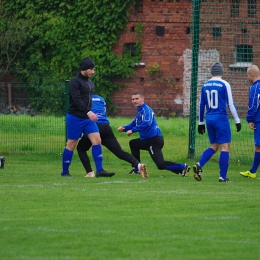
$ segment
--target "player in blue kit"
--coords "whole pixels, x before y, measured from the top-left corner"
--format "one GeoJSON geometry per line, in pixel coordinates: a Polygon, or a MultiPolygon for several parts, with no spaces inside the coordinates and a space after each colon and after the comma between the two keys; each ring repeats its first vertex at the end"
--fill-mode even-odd
{"type": "Polygon", "coordinates": [[[251,65],[247,70],[247,76],[249,80],[252,85],[249,89],[248,111],[246,119],[248,123],[250,130],[251,128],[254,132],[254,143],[255,149],[253,162],[252,166],[250,170],[245,172],[240,172],[241,175],[248,178],[256,178],[256,172],[260,164],[260,108],[259,104],[260,90],[260,73],[259,68],[255,65],[251,65]]]}
{"type": "Polygon", "coordinates": [[[110,177],[114,175],[114,172],[111,173],[104,170],[102,162],[103,160],[101,141],[99,130],[95,122],[98,120],[98,116],[91,111],[92,105],[92,94],[94,89],[94,85],[90,78],[94,73],[95,64],[88,56],[82,60],[80,65],[81,69],[75,77],[70,81],[69,94],[69,101],[70,103],[67,115],[66,114],[67,136],[68,139],[62,155],[62,168],[61,177],[71,177],[69,171],[69,167],[71,163],[75,147],[76,147],[78,140],[82,135],[83,132],[90,140],[92,144],[92,155],[95,163],[97,174],[96,172],[96,177],[110,177]]]}
{"type": "MultiPolygon", "coordinates": [[[[92,93],[92,111],[98,116],[97,125],[99,129],[101,140],[101,144],[105,146],[109,150],[116,156],[120,159],[125,161],[131,164],[134,169],[130,173],[134,172],[135,173],[140,173],[141,177],[145,179],[148,178],[148,175],[145,164],[140,164],[138,160],[134,156],[129,153],[124,151],[121,147],[116,138],[110,125],[110,123],[107,117],[106,103],[103,97],[92,93]]],[[[94,171],[92,169],[89,158],[86,152],[90,149],[91,145],[92,145],[88,137],[88,136],[83,135],[78,143],[77,148],[78,154],[87,174],[85,177],[95,177],[94,171]]]]}
{"type": "Polygon", "coordinates": [[[215,62],[211,67],[211,72],[212,78],[205,83],[202,87],[201,92],[199,108],[199,117],[198,134],[205,134],[204,113],[206,107],[206,123],[210,145],[202,154],[198,162],[193,165],[194,177],[197,181],[201,181],[202,168],[220,148],[219,166],[220,170],[219,175],[219,182],[231,182],[227,177],[227,173],[229,164],[229,156],[231,137],[231,130],[226,109],[226,105],[228,105],[236,124],[237,132],[241,131],[241,124],[233,100],[231,88],[230,84],[221,78],[224,72],[222,64],[219,62],[215,62]]]}
{"type": "Polygon", "coordinates": [[[130,140],[129,144],[131,151],[132,155],[140,162],[140,150],[144,150],[148,151],[152,159],[156,165],[159,170],[168,170],[177,174],[181,174],[184,178],[190,169],[190,165],[183,163],[178,163],[170,161],[165,161],[163,156],[162,149],[164,145],[164,141],[161,130],[158,125],[153,111],[144,101],[144,97],[141,91],[137,91],[132,93],[132,104],[136,107],[137,111],[135,119],[129,124],[125,126],[120,126],[117,130],[120,132],[126,132],[126,135],[129,136],[138,131],[140,138],[130,140]]]}

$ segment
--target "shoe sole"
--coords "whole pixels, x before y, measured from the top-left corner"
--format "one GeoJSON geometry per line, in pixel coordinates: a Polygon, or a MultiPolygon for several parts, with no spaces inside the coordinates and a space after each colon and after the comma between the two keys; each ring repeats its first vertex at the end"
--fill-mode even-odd
{"type": "Polygon", "coordinates": [[[143,163],[140,167],[140,171],[139,169],[141,177],[145,179],[147,179],[149,176],[147,172],[146,165],[144,164],[143,163]]]}
{"type": "Polygon", "coordinates": [[[96,175],[97,178],[102,177],[111,177],[115,175],[115,173],[111,174],[106,174],[100,175],[96,175]]]}
{"type": "Polygon", "coordinates": [[[181,173],[183,177],[187,177],[189,175],[187,174],[190,170],[190,166],[187,166],[186,170],[184,174],[181,173]]]}
{"type": "Polygon", "coordinates": [[[250,178],[255,179],[257,177],[255,176],[256,177],[246,176],[240,173],[240,175],[246,178],[250,178]]]}
{"type": "Polygon", "coordinates": [[[90,178],[94,178],[96,176],[94,175],[93,175],[89,176],[91,175],[87,175],[83,177],[90,178]]]}
{"type": "Polygon", "coordinates": [[[193,166],[194,176],[195,180],[200,181],[201,181],[201,176],[196,172],[198,172],[198,168],[197,165],[195,165],[193,166]]]}
{"type": "Polygon", "coordinates": [[[200,181],[201,181],[201,176],[195,173],[194,176],[195,180],[200,181]]]}
{"type": "Polygon", "coordinates": [[[246,178],[249,178],[249,176],[246,176],[240,173],[240,175],[246,178]]]}

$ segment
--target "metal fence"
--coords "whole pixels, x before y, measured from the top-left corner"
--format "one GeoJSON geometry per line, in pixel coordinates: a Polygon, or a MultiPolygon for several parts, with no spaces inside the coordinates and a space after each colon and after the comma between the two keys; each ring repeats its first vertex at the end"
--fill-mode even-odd
{"type": "Polygon", "coordinates": [[[66,88],[68,88],[66,82],[55,84],[35,85],[26,83],[2,82],[0,85],[0,131],[1,139],[0,154],[21,153],[31,153],[40,154],[55,153],[59,154],[65,145],[66,139],[65,117],[66,111],[66,88]]]}
{"type": "MultiPolygon", "coordinates": [[[[193,37],[192,50],[192,68],[191,87],[190,112],[189,157],[199,156],[208,145],[208,139],[207,135],[199,136],[197,133],[196,123],[198,116],[198,104],[201,87],[211,76],[209,69],[212,63],[219,60],[224,66],[224,72],[223,79],[229,82],[232,88],[233,97],[240,117],[242,120],[242,130],[238,133],[233,129],[231,148],[231,158],[239,162],[251,163],[253,154],[254,143],[253,142],[253,131],[249,129],[245,120],[247,111],[248,97],[248,89],[251,85],[246,74],[247,68],[252,64],[260,65],[260,52],[259,43],[260,23],[259,19],[260,7],[260,1],[236,1],[224,0],[220,1],[204,0],[194,0],[192,3],[192,33],[193,37]]],[[[231,120],[231,127],[235,128],[234,120],[231,120]]]]}

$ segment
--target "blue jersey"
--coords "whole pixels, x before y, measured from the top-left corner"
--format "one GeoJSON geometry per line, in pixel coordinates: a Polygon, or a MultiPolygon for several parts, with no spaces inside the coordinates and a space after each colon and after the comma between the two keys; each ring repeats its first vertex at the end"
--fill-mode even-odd
{"type": "Polygon", "coordinates": [[[255,123],[260,122],[260,106],[259,108],[260,100],[260,80],[258,80],[253,83],[253,84],[249,89],[249,93],[248,110],[246,119],[248,123],[255,123]]]}
{"type": "Polygon", "coordinates": [[[137,113],[135,119],[129,124],[123,127],[126,129],[124,131],[132,130],[133,133],[138,132],[139,132],[140,138],[141,140],[145,141],[156,136],[162,136],[161,130],[160,129],[156,121],[156,119],[153,110],[145,103],[144,103],[137,109],[137,113]]]}
{"type": "Polygon", "coordinates": [[[230,84],[226,81],[217,77],[213,77],[205,83],[202,87],[199,108],[199,124],[204,124],[204,120],[205,106],[206,108],[206,120],[219,120],[220,116],[227,117],[227,110],[226,108],[228,104],[231,113],[236,123],[241,123],[237,113],[233,100],[230,84]]]}
{"type": "Polygon", "coordinates": [[[109,119],[108,121],[107,114],[106,103],[103,97],[100,96],[95,94],[92,94],[92,107],[91,111],[97,115],[98,117],[98,121],[95,123],[102,124],[109,124],[109,119]]]}

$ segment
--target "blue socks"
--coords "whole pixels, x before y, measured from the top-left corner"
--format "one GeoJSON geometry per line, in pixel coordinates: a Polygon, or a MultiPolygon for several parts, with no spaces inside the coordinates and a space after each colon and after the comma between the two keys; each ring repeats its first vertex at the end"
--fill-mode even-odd
{"type": "Polygon", "coordinates": [[[260,154],[259,152],[255,152],[254,154],[254,158],[252,168],[250,170],[251,173],[256,173],[257,170],[259,166],[260,162],[260,154]]]}
{"type": "Polygon", "coordinates": [[[229,152],[225,151],[221,151],[219,159],[220,175],[223,179],[226,179],[227,175],[227,173],[229,165],[229,152]]]}
{"type": "Polygon", "coordinates": [[[176,164],[172,165],[167,165],[165,168],[168,170],[176,172],[181,172],[184,168],[184,164],[176,164]]]}
{"type": "Polygon", "coordinates": [[[60,174],[63,174],[67,172],[69,172],[69,167],[71,163],[73,155],[74,152],[69,150],[65,148],[64,149],[62,157],[62,173],[60,174]]]}
{"type": "MultiPolygon", "coordinates": [[[[98,172],[100,172],[103,168],[103,163],[102,165],[103,160],[102,149],[101,145],[95,145],[93,146],[92,147],[92,154],[95,164],[97,173],[98,172]]],[[[63,174],[67,172],[69,172],[69,167],[72,161],[73,154],[74,152],[69,150],[66,148],[65,147],[62,156],[62,173],[60,174],[63,174]]]]}
{"type": "Polygon", "coordinates": [[[201,168],[207,163],[214,154],[215,152],[215,150],[211,148],[209,148],[205,150],[200,158],[199,163],[201,168]]]}
{"type": "Polygon", "coordinates": [[[103,170],[103,163],[102,146],[100,145],[93,145],[92,148],[92,154],[95,164],[96,168],[96,172],[101,172],[99,171],[103,170]]]}

